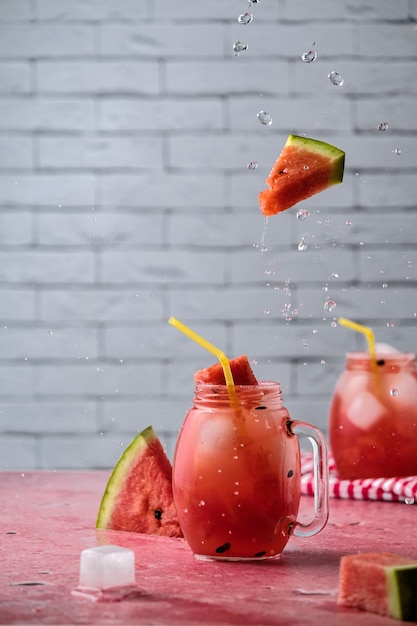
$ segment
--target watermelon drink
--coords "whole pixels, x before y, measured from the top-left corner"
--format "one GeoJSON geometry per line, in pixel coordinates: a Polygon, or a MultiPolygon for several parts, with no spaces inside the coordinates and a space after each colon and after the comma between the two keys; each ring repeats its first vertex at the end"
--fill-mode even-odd
{"type": "Polygon", "coordinates": [[[274,382],[262,381],[255,385],[235,385],[233,402],[225,385],[196,382],[194,406],[189,410],[178,438],[173,465],[173,496],[182,531],[194,554],[199,558],[237,560],[277,558],[286,545],[291,535],[309,536],[320,531],[327,522],[327,466],[326,445],[323,435],[311,425],[303,422],[293,422],[282,402],[280,385],[274,382]],[[303,525],[297,521],[300,497],[300,450],[296,432],[314,440],[319,491],[315,500],[317,508],[313,522],[303,525]]]}
{"type": "Polygon", "coordinates": [[[417,374],[415,364],[415,355],[411,353],[377,353],[373,360],[368,353],[347,353],[346,366],[336,385],[330,406],[329,419],[329,435],[331,447],[340,479],[350,479],[417,475],[417,374]]]}

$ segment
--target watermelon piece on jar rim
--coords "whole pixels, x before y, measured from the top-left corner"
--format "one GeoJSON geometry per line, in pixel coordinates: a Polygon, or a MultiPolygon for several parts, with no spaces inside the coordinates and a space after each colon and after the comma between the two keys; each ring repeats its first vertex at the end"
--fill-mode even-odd
{"type": "MultiPolygon", "coordinates": [[[[238,386],[251,385],[258,385],[258,382],[248,360],[247,355],[242,355],[229,360],[229,362],[233,378],[234,384],[238,386]]],[[[199,370],[194,373],[194,379],[195,383],[200,383],[216,385],[225,385],[226,383],[222,365],[218,362],[211,366],[199,370]]]]}

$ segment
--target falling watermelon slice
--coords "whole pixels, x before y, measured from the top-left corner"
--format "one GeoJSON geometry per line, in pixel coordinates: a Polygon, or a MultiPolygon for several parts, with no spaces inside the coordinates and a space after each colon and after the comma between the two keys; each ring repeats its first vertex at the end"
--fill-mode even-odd
{"type": "Polygon", "coordinates": [[[383,615],[391,616],[400,620],[417,621],[417,561],[406,557],[390,553],[368,553],[342,556],[340,563],[340,575],[338,604],[342,606],[348,606],[383,615]]]}
{"type": "MultiPolygon", "coordinates": [[[[246,355],[233,358],[229,362],[235,386],[236,385],[257,385],[258,382],[249,363],[248,359],[246,355]]],[[[194,375],[194,379],[196,383],[202,383],[218,385],[225,385],[226,383],[221,363],[219,362],[209,367],[196,371],[194,375]]]]}
{"type": "Polygon", "coordinates": [[[172,466],[153,428],[149,426],[134,439],[126,449],[114,469],[107,484],[100,506],[96,523],[96,528],[103,529],[160,535],[174,537],[183,537],[177,516],[172,493],[172,466]]]}
{"type": "Polygon", "coordinates": [[[287,209],[301,201],[328,188],[333,185],[341,183],[343,179],[345,153],[336,147],[322,141],[294,135],[289,135],[285,145],[274,165],[266,181],[268,188],[260,192],[258,197],[260,209],[265,216],[270,216],[287,209]]]}

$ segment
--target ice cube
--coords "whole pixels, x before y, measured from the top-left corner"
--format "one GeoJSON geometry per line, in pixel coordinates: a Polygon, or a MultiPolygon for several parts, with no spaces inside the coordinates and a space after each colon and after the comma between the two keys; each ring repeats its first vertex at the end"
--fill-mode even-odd
{"type": "Polygon", "coordinates": [[[347,410],[347,417],[356,427],[365,430],[367,430],[384,417],[386,413],[386,408],[383,403],[380,402],[375,395],[367,391],[363,391],[356,394],[353,398],[347,410]]]}
{"type": "Polygon", "coordinates": [[[377,354],[383,354],[398,353],[399,351],[394,347],[386,343],[377,343],[375,347],[375,350],[377,354]]]}
{"type": "Polygon", "coordinates": [[[104,589],[135,584],[135,558],[133,550],[114,545],[103,545],[83,550],[81,554],[80,565],[80,576],[79,583],[80,587],[84,587],[98,589],[104,589]]]}

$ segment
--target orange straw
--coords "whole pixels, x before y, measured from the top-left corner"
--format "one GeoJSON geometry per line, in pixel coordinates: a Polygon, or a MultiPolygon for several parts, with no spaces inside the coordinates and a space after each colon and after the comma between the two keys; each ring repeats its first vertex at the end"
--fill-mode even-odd
{"type": "Polygon", "coordinates": [[[168,321],[170,324],[182,332],[194,341],[218,358],[222,366],[228,391],[235,397],[235,387],[229,361],[225,354],[215,346],[206,340],[174,317],[170,317],[168,321]]]}

